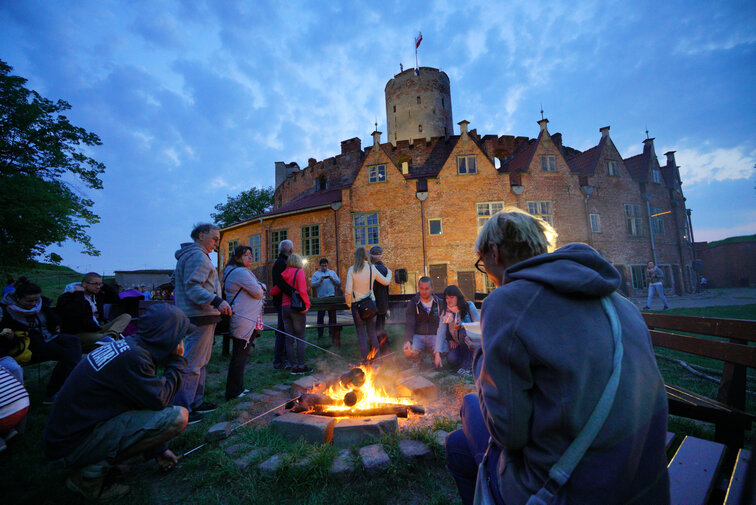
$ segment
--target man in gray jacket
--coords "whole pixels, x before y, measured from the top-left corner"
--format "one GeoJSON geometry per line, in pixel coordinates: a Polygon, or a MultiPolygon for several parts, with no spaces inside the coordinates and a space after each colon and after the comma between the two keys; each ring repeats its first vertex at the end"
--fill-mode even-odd
{"type": "Polygon", "coordinates": [[[210,224],[198,224],[190,234],[194,242],[180,244],[181,248],[175,254],[177,264],[174,273],[175,290],[174,294],[176,306],[182,310],[197,328],[185,337],[185,358],[187,362],[182,388],[175,397],[174,403],[189,410],[189,425],[201,421],[205,413],[215,410],[218,406],[204,400],[206,365],[210,360],[216,324],[220,321],[220,313],[231,315],[231,306],[220,297],[221,289],[217,271],[209,257],[209,253],[216,249],[220,242],[220,234],[217,226],[210,224]]]}

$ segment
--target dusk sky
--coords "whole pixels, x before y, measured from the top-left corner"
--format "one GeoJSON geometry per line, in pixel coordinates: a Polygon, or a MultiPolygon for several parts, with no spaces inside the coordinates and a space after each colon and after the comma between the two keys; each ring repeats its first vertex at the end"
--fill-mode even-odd
{"type": "Polygon", "coordinates": [[[83,272],[174,267],[174,251],[188,239],[193,223],[209,221],[214,205],[250,187],[274,184],[274,161],[296,162],[305,167],[310,156],[320,160],[340,153],[340,141],[359,136],[369,146],[376,119],[380,131],[386,132],[384,88],[388,78],[415,63],[413,38],[422,31],[419,65],[440,68],[450,77],[454,123],[465,119],[481,134],[538,136],[541,103],[552,133],[562,132],[565,144],[583,151],[599,143],[599,128],[610,124],[612,138],[624,158],[641,153],[647,127],[662,165],[665,151],[675,150],[697,242],[756,233],[756,1],[700,2],[689,1],[501,2],[384,2],[70,1],[0,0],[0,58],[44,97],[69,101],[71,122],[98,134],[104,143],[89,153],[107,166],[103,191],[85,190],[80,182],[73,185],[93,200],[101,222],[89,229],[95,246],[103,252],[100,257],[84,256],[76,243],[50,249],[62,255],[64,264],[83,272]]]}

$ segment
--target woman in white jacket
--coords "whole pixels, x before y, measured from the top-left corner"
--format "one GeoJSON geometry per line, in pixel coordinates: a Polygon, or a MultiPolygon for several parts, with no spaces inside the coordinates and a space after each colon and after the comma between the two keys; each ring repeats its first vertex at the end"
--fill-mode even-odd
{"type": "Polygon", "coordinates": [[[362,319],[353,303],[368,297],[374,298],[372,288],[374,279],[387,287],[390,283],[393,272],[389,269],[386,275],[381,274],[374,265],[369,264],[367,260],[367,253],[364,247],[360,247],[355,250],[354,257],[354,265],[348,269],[345,292],[346,304],[351,308],[356,330],[361,354],[363,360],[367,358],[368,354],[372,348],[379,349],[379,344],[376,334],[376,316],[374,315],[366,320],[362,319]],[[370,346],[367,345],[369,337],[370,346]]]}
{"type": "Polygon", "coordinates": [[[223,280],[226,300],[230,303],[233,311],[229,326],[233,343],[231,359],[228,372],[225,397],[226,401],[243,396],[250,391],[244,388],[244,371],[254,340],[258,336],[257,321],[261,321],[264,302],[265,285],[260,283],[249,269],[253,261],[252,249],[248,246],[239,246],[234,249],[233,255],[224,271],[223,280]]]}

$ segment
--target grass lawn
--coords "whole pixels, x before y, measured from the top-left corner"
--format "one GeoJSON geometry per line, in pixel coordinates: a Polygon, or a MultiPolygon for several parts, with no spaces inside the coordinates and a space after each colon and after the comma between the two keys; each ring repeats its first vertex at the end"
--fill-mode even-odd
{"type": "MultiPolygon", "coordinates": [[[[137,460],[122,481],[133,489],[127,497],[115,503],[256,504],[459,504],[455,485],[444,464],[444,449],[432,441],[431,435],[436,429],[453,430],[457,424],[458,408],[451,408],[446,414],[438,416],[430,426],[400,431],[397,435],[383,437],[380,442],[393,461],[386,471],[369,474],[356,462],[354,471],[349,478],[330,478],[328,471],[338,450],[330,445],[316,446],[286,441],[274,433],[264,424],[253,423],[234,432],[229,440],[207,446],[183,459],[178,469],[166,474],[159,474],[154,463],[137,460]],[[407,464],[399,454],[397,442],[403,438],[420,439],[433,448],[434,458],[423,464],[407,464]],[[246,443],[260,449],[259,455],[249,469],[240,472],[223,450],[224,445],[246,443]],[[272,454],[283,454],[285,464],[274,476],[263,475],[254,468],[272,454]],[[311,461],[304,467],[295,465],[307,455],[311,461]]],[[[32,405],[26,434],[11,441],[7,450],[0,454],[0,486],[3,503],[57,504],[83,502],[64,488],[65,472],[49,468],[44,460],[39,443],[49,408],[41,406],[45,383],[52,367],[51,363],[25,368],[25,378],[32,405]]],[[[224,403],[223,396],[228,359],[220,356],[221,339],[217,337],[207,379],[208,399],[222,405],[203,422],[190,427],[169,445],[178,455],[202,443],[205,432],[215,422],[236,419],[238,406],[245,399],[224,403]]],[[[272,369],[273,340],[271,332],[265,332],[252,352],[246,374],[246,385],[256,392],[278,384],[289,384],[299,377],[272,369]]],[[[675,364],[660,359],[660,368],[666,381],[716,398],[717,385],[696,378],[675,364]]],[[[756,319],[756,305],[732,307],[714,307],[702,309],[674,309],[668,313],[756,319]]],[[[471,388],[471,380],[442,371],[438,381],[441,396],[460,397],[471,388]]],[[[670,421],[670,431],[708,438],[713,437],[713,426],[673,417],[670,421]]],[[[318,370],[345,371],[346,362],[308,347],[308,363],[318,370]]],[[[353,329],[346,327],[342,333],[343,348],[333,350],[356,362],[359,354],[353,329]]],[[[402,345],[401,326],[390,326],[392,348],[398,351],[402,345]]],[[[721,363],[683,355],[686,361],[721,370],[721,363]]],[[[755,412],[754,398],[751,394],[747,410],[755,412]]],[[[260,413],[275,405],[266,404],[255,411],[260,413]]],[[[312,329],[308,339],[318,342],[312,329]]],[[[357,458],[357,448],[352,448],[352,456],[357,458]]],[[[665,354],[672,351],[657,349],[659,353],[665,354]]]]}

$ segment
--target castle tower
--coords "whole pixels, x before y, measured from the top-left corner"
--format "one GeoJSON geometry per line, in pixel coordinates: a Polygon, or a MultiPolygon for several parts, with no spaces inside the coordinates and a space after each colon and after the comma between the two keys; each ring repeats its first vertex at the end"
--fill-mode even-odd
{"type": "Polygon", "coordinates": [[[444,72],[428,67],[420,67],[417,76],[414,69],[405,70],[388,81],[385,88],[385,97],[387,114],[388,140],[394,144],[400,140],[410,140],[420,138],[442,137],[453,134],[453,122],[449,78],[444,72]]]}

